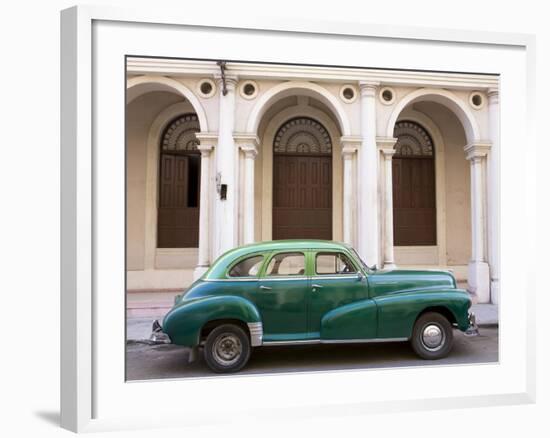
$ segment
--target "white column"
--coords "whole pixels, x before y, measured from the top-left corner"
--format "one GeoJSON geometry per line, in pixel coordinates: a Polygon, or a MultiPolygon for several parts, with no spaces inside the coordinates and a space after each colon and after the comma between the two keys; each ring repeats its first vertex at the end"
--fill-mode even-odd
{"type": "Polygon", "coordinates": [[[467,158],[470,162],[471,198],[472,255],[468,270],[468,289],[472,292],[476,294],[479,303],[488,303],[490,300],[490,289],[489,266],[486,260],[486,238],[485,234],[486,220],[487,216],[485,211],[486,199],[485,193],[486,183],[484,180],[485,175],[484,168],[487,154],[492,146],[488,143],[474,143],[465,147],[467,158]]]}
{"type": "Polygon", "coordinates": [[[200,188],[199,230],[199,239],[198,258],[197,265],[194,271],[194,278],[197,279],[207,270],[210,264],[210,235],[211,231],[210,222],[211,182],[210,170],[211,166],[211,153],[217,142],[217,134],[205,133],[197,133],[196,136],[200,143],[198,147],[201,153],[200,188]]]}
{"type": "Polygon", "coordinates": [[[379,265],[379,241],[378,198],[377,184],[378,178],[377,170],[378,166],[378,158],[376,142],[376,104],[375,100],[378,83],[366,82],[360,82],[361,98],[361,124],[362,144],[358,152],[358,167],[357,171],[358,187],[358,251],[368,265],[379,265]]]}
{"type": "Polygon", "coordinates": [[[353,244],[353,216],[354,211],[353,200],[354,185],[353,176],[353,159],[357,150],[361,143],[361,139],[356,137],[341,137],[343,164],[343,239],[346,244],[353,244]]]}
{"type": "Polygon", "coordinates": [[[259,141],[255,134],[236,134],[234,137],[236,143],[243,152],[244,158],[243,192],[242,197],[243,206],[242,210],[243,216],[243,243],[247,244],[255,242],[255,204],[254,200],[255,192],[255,159],[257,155],[259,141]]]}
{"type": "Polygon", "coordinates": [[[500,126],[499,103],[499,94],[498,89],[490,89],[488,92],[488,105],[489,139],[491,140],[492,146],[488,156],[487,181],[488,226],[488,259],[490,267],[491,294],[491,302],[498,305],[500,288],[500,259],[499,236],[500,224],[499,220],[500,202],[500,175],[499,171],[500,149],[500,126]]]}
{"type": "Polygon", "coordinates": [[[384,163],[384,186],[383,205],[384,227],[384,243],[383,248],[384,254],[384,269],[396,269],[394,254],[393,218],[393,189],[392,166],[392,158],[395,152],[394,146],[397,140],[396,138],[381,138],[377,139],[378,146],[383,155],[384,163]]]}
{"type": "Polygon", "coordinates": [[[216,151],[216,180],[215,223],[213,236],[214,240],[213,256],[216,257],[237,245],[237,223],[236,194],[237,186],[236,175],[237,153],[234,142],[233,136],[235,112],[235,90],[238,78],[226,76],[225,81],[227,92],[225,97],[221,91],[224,85],[221,77],[217,77],[219,93],[219,121],[218,144],[216,151]],[[227,186],[226,199],[221,198],[222,186],[227,186]]]}

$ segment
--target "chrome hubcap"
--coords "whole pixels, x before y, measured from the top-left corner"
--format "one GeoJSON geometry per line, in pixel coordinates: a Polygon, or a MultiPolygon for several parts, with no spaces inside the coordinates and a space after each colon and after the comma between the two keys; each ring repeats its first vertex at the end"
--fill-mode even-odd
{"type": "Polygon", "coordinates": [[[232,365],[238,361],[242,353],[242,345],[239,339],[236,335],[229,333],[225,334],[221,334],[216,340],[213,346],[213,356],[217,362],[224,366],[228,366],[232,365]]]}
{"type": "Polygon", "coordinates": [[[443,345],[445,341],[445,333],[439,325],[433,324],[427,324],[422,331],[422,342],[425,348],[431,351],[436,351],[440,349],[443,345]]]}

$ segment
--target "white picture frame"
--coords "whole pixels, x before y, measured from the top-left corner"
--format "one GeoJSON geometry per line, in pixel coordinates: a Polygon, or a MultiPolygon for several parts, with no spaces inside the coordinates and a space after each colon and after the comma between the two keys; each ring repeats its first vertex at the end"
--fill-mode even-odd
{"type": "MultiPolygon", "coordinates": [[[[123,54],[215,58],[212,45],[199,38],[241,40],[251,33],[280,40],[281,50],[270,55],[282,62],[297,62],[299,53],[291,51],[292,44],[301,39],[314,47],[316,38],[334,43],[334,53],[344,39],[347,45],[362,44],[372,48],[372,67],[391,67],[376,44],[445,51],[446,55],[434,58],[424,66],[427,70],[491,72],[501,74],[502,124],[516,116],[516,122],[501,133],[503,192],[528,206],[534,203],[534,176],[526,174],[525,157],[536,146],[528,121],[533,118],[534,37],[527,35],[405,27],[374,26],[361,23],[313,22],[305,20],[284,21],[271,18],[247,18],[227,24],[221,16],[198,17],[186,12],[151,9],[142,11],[107,7],[77,6],[61,12],[62,155],[61,168],[62,267],[61,340],[61,427],[80,432],[118,429],[192,425],[216,418],[216,422],[231,421],[231,417],[288,416],[299,418],[355,413],[533,403],[535,386],[535,338],[528,336],[535,326],[533,265],[509,275],[516,262],[508,255],[517,250],[526,255],[535,239],[534,221],[524,208],[511,208],[510,202],[502,202],[502,280],[500,320],[500,362],[496,364],[378,370],[193,379],[142,383],[124,383],[123,374],[124,309],[120,307],[124,292],[123,256],[124,226],[117,205],[124,205],[124,168],[120,166],[124,150],[121,140],[124,84],[123,54]],[[189,53],[165,43],[180,31],[194,36],[204,43],[189,53]],[[243,394],[229,407],[211,397],[221,385],[225,390],[243,394]],[[493,70],[489,71],[486,59],[479,59],[476,67],[467,53],[482,47],[486,54],[493,53],[493,70]],[[167,409],[171,400],[184,386],[190,403],[167,409]],[[98,152],[98,143],[116,145],[112,157],[98,152]],[[508,153],[506,148],[513,142],[524,144],[525,154],[508,153]],[[291,402],[284,397],[291,384],[296,395],[291,402]],[[519,225],[526,227],[521,237],[509,232],[519,225]],[[506,176],[513,173],[517,183],[513,185],[506,182],[506,176]],[[109,115],[104,111],[106,99],[112,99],[109,115]],[[165,402],[164,410],[150,401],[161,399],[165,402]],[[458,61],[452,52],[459,51],[465,56],[458,61]],[[361,386],[369,383],[369,392],[361,391],[361,386]],[[511,113],[508,103],[513,100],[515,108],[511,113]],[[143,402],[146,411],[134,402],[143,402]],[[460,61],[465,69],[455,68],[460,61]],[[346,391],[353,384],[356,391],[346,391]],[[395,384],[386,385],[390,377],[395,384]]],[[[247,47],[228,45],[218,50],[231,59],[256,60],[254,42],[247,47]]],[[[398,61],[401,70],[414,59],[398,61]]],[[[348,64],[364,67],[365,59],[348,64]]],[[[320,50],[313,55],[317,61],[324,57],[320,50]]]]}

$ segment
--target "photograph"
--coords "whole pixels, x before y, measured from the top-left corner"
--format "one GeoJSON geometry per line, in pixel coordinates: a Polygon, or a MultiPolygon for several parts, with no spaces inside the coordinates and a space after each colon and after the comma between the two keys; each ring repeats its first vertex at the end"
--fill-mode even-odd
{"type": "Polygon", "coordinates": [[[220,59],[125,55],[125,207],[126,328],[125,381],[211,377],[225,374],[252,375],[499,363],[499,252],[499,154],[491,149],[499,141],[500,75],[473,71],[400,70],[396,68],[319,65],[220,59]]]}
{"type": "Polygon", "coordinates": [[[512,8],[495,1],[466,0],[452,5],[436,0],[377,2],[346,0],[326,4],[292,0],[183,2],[179,0],[95,0],[91,3],[33,0],[7,3],[2,11],[2,108],[2,270],[6,336],[2,359],[2,436],[52,438],[83,434],[95,437],[230,438],[461,437],[465,435],[550,437],[550,325],[543,319],[550,304],[545,278],[550,242],[549,173],[550,151],[545,133],[550,95],[550,30],[544,3],[528,0],[512,8]]]}

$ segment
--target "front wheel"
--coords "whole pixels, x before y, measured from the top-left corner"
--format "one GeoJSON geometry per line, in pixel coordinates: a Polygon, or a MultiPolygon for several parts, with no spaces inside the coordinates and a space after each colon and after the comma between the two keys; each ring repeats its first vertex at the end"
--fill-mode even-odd
{"type": "Polygon", "coordinates": [[[412,348],[419,357],[430,360],[439,359],[445,357],[451,351],[453,340],[453,332],[451,324],[443,315],[433,312],[428,312],[419,317],[414,326],[411,341],[412,348]]]}
{"type": "Polygon", "coordinates": [[[251,353],[251,349],[249,337],[241,327],[231,324],[225,324],[217,327],[210,332],[206,340],[204,348],[204,358],[209,368],[213,371],[219,373],[228,373],[237,372],[245,366],[249,359],[251,353]]]}

